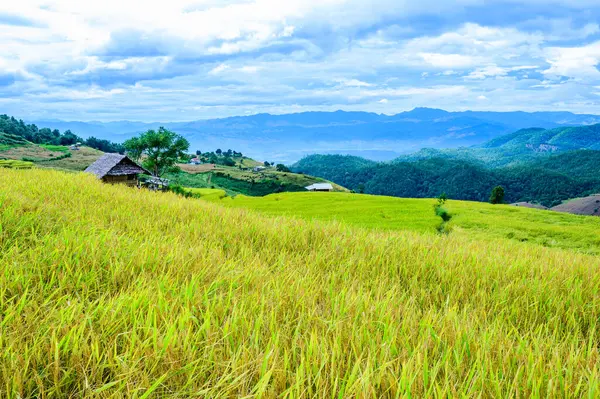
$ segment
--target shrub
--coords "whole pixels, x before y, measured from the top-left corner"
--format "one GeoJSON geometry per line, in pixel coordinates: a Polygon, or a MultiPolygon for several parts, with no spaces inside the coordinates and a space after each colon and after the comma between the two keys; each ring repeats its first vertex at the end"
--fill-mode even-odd
{"type": "Polygon", "coordinates": [[[441,218],[442,220],[440,224],[436,226],[436,230],[441,234],[449,234],[451,231],[451,227],[447,224],[452,218],[452,216],[448,210],[444,206],[448,198],[446,194],[442,193],[441,195],[437,197],[437,202],[434,206],[434,211],[435,215],[441,218]]]}

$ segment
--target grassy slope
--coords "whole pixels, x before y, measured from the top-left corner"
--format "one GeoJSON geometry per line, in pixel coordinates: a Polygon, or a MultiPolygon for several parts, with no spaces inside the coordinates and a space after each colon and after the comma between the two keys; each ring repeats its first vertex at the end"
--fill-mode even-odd
{"type": "Polygon", "coordinates": [[[491,242],[410,232],[378,231],[283,218],[275,220],[247,211],[176,196],[101,184],[90,176],[40,170],[20,171],[0,169],[0,306],[2,311],[0,349],[0,395],[28,397],[276,397],[511,397],[594,397],[599,393],[598,314],[600,307],[599,258],[502,239],[491,242]]]}
{"type": "MultiPolygon", "coordinates": [[[[170,180],[185,187],[200,188],[206,188],[213,187],[222,189],[226,191],[228,195],[242,194],[256,196],[261,196],[270,194],[278,191],[305,191],[304,187],[317,182],[325,182],[326,180],[306,175],[293,173],[279,172],[273,168],[269,168],[261,172],[257,172],[241,170],[237,167],[229,167],[218,165],[214,170],[203,172],[196,171],[192,173],[184,172],[175,174],[171,174],[167,176],[170,180]]],[[[335,190],[342,191],[348,191],[339,185],[333,184],[335,190]]],[[[247,164],[252,160],[245,158],[244,162],[247,164]]],[[[185,167],[189,171],[193,171],[193,168],[185,167]]]]}
{"type": "Polygon", "coordinates": [[[81,147],[80,150],[70,151],[72,155],[68,158],[41,163],[40,166],[44,167],[67,170],[82,171],[86,169],[90,165],[103,155],[103,152],[89,147],[81,147]]]}
{"type": "Polygon", "coordinates": [[[0,158],[12,159],[16,160],[27,159],[36,160],[35,164],[40,167],[67,170],[82,171],[99,158],[103,154],[101,151],[87,147],[81,147],[81,149],[76,151],[69,151],[67,146],[27,144],[27,145],[13,146],[9,148],[0,149],[0,158]],[[54,159],[70,153],[70,157],[62,159],[54,159]]]}
{"type": "Polygon", "coordinates": [[[221,189],[199,188],[185,188],[185,190],[193,194],[198,195],[201,199],[219,200],[226,197],[227,195],[226,191],[221,189]]]}
{"type": "MultiPolygon", "coordinates": [[[[439,219],[433,214],[434,199],[411,199],[340,193],[282,193],[260,198],[238,196],[234,199],[228,198],[222,202],[229,206],[250,208],[273,215],[299,216],[307,219],[338,220],[362,227],[386,229],[409,230],[420,232],[433,232],[439,219]]],[[[522,241],[528,241],[545,246],[577,249],[585,252],[600,253],[600,218],[584,217],[560,213],[513,207],[506,205],[492,205],[483,203],[460,201],[449,201],[447,207],[453,215],[452,224],[456,234],[490,239],[507,238],[522,241]]]]}

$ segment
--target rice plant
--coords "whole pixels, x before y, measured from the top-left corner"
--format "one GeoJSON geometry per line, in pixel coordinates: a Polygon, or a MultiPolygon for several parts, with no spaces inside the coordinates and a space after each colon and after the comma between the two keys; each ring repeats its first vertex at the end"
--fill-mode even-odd
{"type": "Polygon", "coordinates": [[[600,261],[596,256],[503,238],[481,240],[475,235],[367,229],[340,222],[268,216],[252,211],[175,195],[101,184],[91,176],[36,169],[28,170],[0,169],[0,397],[221,397],[269,398],[426,397],[597,397],[599,392],[598,318],[600,307],[600,261]]]}

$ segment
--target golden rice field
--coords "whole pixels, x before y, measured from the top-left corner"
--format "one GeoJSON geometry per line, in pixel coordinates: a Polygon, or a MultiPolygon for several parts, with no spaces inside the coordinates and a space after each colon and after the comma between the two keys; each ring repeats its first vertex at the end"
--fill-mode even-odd
{"type": "Polygon", "coordinates": [[[370,230],[341,223],[270,216],[195,199],[101,184],[91,176],[53,171],[0,169],[0,397],[146,398],[165,397],[253,398],[554,397],[597,397],[600,393],[599,341],[600,282],[599,257],[507,239],[478,240],[476,236],[453,235],[443,236],[412,231],[370,230]]]}

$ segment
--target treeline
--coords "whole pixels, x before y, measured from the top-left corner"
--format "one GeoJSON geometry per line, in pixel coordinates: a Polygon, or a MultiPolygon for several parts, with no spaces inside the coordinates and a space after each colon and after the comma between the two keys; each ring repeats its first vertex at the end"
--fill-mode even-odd
{"type": "Polygon", "coordinates": [[[20,137],[29,142],[37,144],[62,145],[72,145],[78,143],[97,149],[104,152],[120,153],[124,152],[124,147],[120,144],[105,140],[92,137],[84,139],[68,130],[61,133],[58,129],[39,128],[34,124],[25,124],[23,121],[7,115],[0,115],[0,131],[12,136],[20,137]]]}
{"type": "Polygon", "coordinates": [[[469,161],[440,158],[425,159],[412,162],[376,163],[356,157],[344,156],[310,156],[303,159],[293,166],[292,170],[324,178],[358,192],[371,194],[420,198],[433,198],[444,192],[452,199],[480,201],[488,201],[492,189],[499,185],[506,189],[505,201],[510,202],[528,201],[548,206],[554,206],[567,199],[600,192],[600,175],[596,174],[600,151],[575,151],[516,166],[490,169],[469,161]]]}

